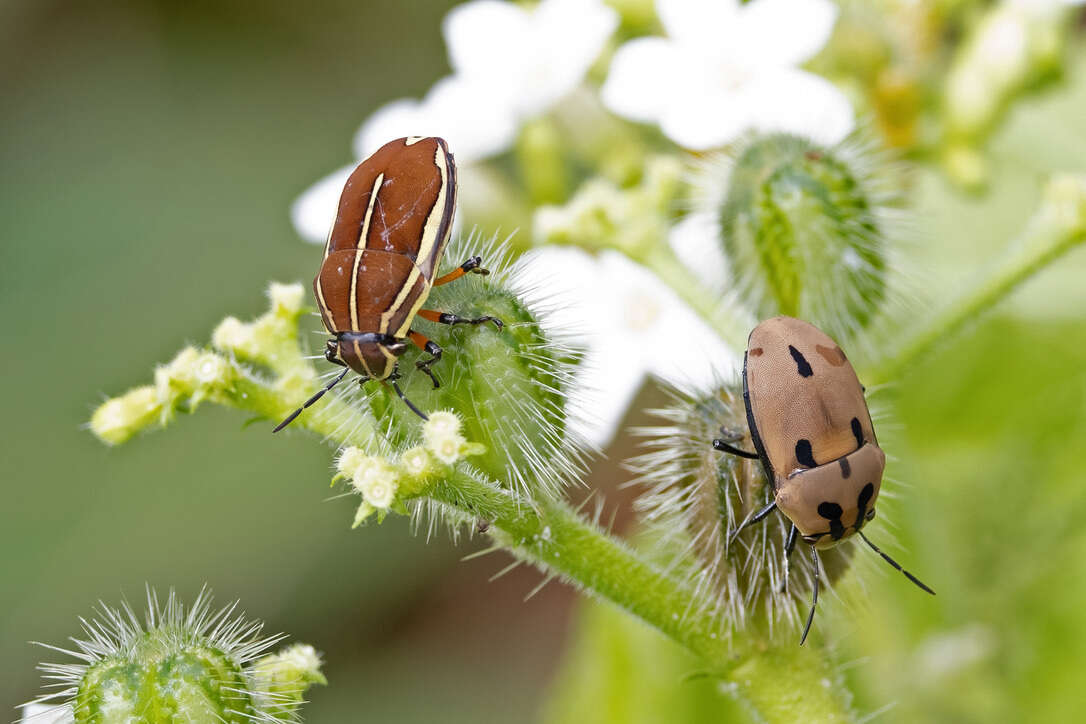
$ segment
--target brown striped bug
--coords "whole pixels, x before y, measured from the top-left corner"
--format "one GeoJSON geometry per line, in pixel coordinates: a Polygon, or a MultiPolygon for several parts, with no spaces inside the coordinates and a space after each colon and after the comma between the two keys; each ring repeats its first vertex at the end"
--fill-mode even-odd
{"type": "Polygon", "coordinates": [[[774,499],[737,527],[728,541],[733,543],[739,532],[779,509],[792,523],[785,547],[786,563],[800,534],[811,547],[814,575],[813,598],[800,643],[804,643],[811,626],[818,598],[820,561],[817,550],[829,548],[854,534],[922,590],[934,595],[933,591],[866,538],[861,528],[874,517],[886,456],[877,443],[863,388],[843,350],[827,335],[806,321],[780,316],[762,322],[750,333],[743,371],[743,394],[750,436],[756,452],[743,451],[724,439],[713,440],[714,449],[749,459],[760,459],[774,499]]]}
{"type": "Polygon", "coordinates": [[[337,216],[327,242],[321,267],[312,285],[324,326],[332,338],[326,342],[325,359],[346,369],[272,430],[277,433],[344,379],[351,369],[361,376],[360,385],[369,380],[388,381],[408,407],[425,420],[427,416],[405,397],[398,384],[398,358],[406,351],[408,340],[431,357],[417,362],[416,367],[430,377],[435,388],[441,384],[430,368],[442,357],[442,348],[411,326],[416,317],[445,325],[494,323],[500,332],[504,323],[491,315],[468,320],[451,313],[422,308],[432,287],[449,283],[468,273],[487,275],[480,257],[471,257],[452,272],[434,279],[452,229],[457,190],[455,161],[444,140],[436,137],[406,137],[389,142],[364,161],[350,175],[341,194],[337,216]]]}

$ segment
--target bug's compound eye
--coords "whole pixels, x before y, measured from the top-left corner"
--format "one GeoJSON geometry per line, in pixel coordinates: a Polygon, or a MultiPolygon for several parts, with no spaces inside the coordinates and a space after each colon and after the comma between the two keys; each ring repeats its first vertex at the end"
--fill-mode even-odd
{"type": "Polygon", "coordinates": [[[865,516],[865,521],[869,521],[873,519],[875,516],[875,509],[872,508],[872,509],[867,512],[865,516]]]}
{"type": "Polygon", "coordinates": [[[396,356],[401,356],[405,352],[407,348],[407,344],[403,342],[397,342],[386,345],[386,349],[392,354],[396,356]]]}

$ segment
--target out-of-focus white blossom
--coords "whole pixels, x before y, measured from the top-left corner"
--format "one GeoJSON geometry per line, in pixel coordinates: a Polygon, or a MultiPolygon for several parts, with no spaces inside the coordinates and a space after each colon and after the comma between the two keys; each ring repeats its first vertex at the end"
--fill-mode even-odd
{"type": "Polygon", "coordinates": [[[23,716],[21,720],[22,724],[74,724],[74,717],[71,707],[67,705],[32,703],[22,706],[23,716]]]}
{"type": "Polygon", "coordinates": [[[534,276],[562,302],[554,307],[552,324],[575,333],[570,342],[586,346],[585,357],[577,372],[579,405],[592,413],[591,421],[570,417],[581,435],[598,446],[604,446],[613,438],[631,401],[648,374],[682,387],[707,388],[719,377],[735,370],[736,356],[704,322],[677,297],[674,292],[649,271],[619,252],[605,251],[594,257],[573,247],[545,247],[529,252],[534,276]]]}
{"type": "Polygon", "coordinates": [[[657,0],[657,10],[668,37],[635,38],[618,48],[602,91],[603,102],[613,111],[632,120],[656,123],[671,140],[690,149],[706,149],[726,144],[748,130],[790,132],[827,144],[839,142],[854,128],[854,112],[848,99],[831,82],[797,67],[815,55],[829,39],[838,11],[829,0],[757,0],[743,5],[735,0],[657,0]]]}
{"type": "MultiPolygon", "coordinates": [[[[422,100],[398,99],[376,110],[357,132],[354,147],[357,158],[366,158],[389,140],[407,135],[442,136],[462,165],[509,150],[515,140],[521,122],[540,115],[579,85],[619,22],[617,14],[600,0],[544,0],[532,9],[499,0],[476,0],[455,7],[444,17],[443,32],[453,74],[437,81],[422,100]]],[[[308,241],[321,244],[326,238],[342,187],[353,166],[342,168],[308,188],[293,204],[290,216],[299,234],[308,241]]]]}

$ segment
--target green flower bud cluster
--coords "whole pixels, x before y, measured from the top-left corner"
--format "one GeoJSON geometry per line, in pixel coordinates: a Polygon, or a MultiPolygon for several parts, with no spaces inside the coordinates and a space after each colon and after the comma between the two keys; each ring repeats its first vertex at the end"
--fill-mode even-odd
{"type": "Polygon", "coordinates": [[[730,269],[730,284],[760,319],[782,314],[810,320],[836,338],[848,339],[872,320],[888,298],[889,270],[894,268],[892,234],[894,208],[898,203],[898,192],[880,158],[853,138],[828,149],[798,136],[774,134],[749,137],[730,153],[706,160],[695,181],[703,212],[712,216],[730,269]]]}
{"type": "Polygon", "coordinates": [[[314,683],[325,684],[320,657],[312,647],[298,644],[271,655],[265,654],[282,636],[261,637],[262,624],[235,613],[236,604],[214,612],[210,595],[205,588],[187,611],[172,590],[164,604],[149,590],[146,623],[141,623],[127,603],[116,609],[102,604],[98,618],[83,621],[85,638],[73,638],[74,650],[50,647],[79,659],[81,663],[45,664],[40,667],[46,678],[60,684],[61,690],[38,699],[36,705],[53,702],[56,715],[79,724],[128,724],[132,722],[188,722],[192,724],[233,724],[296,721],[305,690],[314,683]]]}

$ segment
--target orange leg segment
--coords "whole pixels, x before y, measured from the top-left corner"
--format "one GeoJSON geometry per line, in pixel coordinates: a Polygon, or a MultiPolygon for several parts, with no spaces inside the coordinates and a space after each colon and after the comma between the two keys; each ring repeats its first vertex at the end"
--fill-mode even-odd
{"type": "Polygon", "coordinates": [[[486,275],[490,273],[487,269],[481,267],[482,262],[481,257],[476,256],[467,260],[455,270],[439,278],[433,282],[432,286],[439,286],[456,280],[468,273],[472,273],[486,275]]]}

